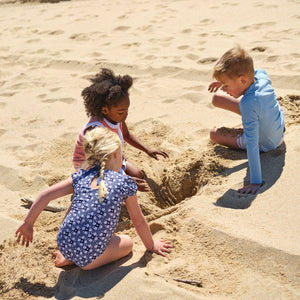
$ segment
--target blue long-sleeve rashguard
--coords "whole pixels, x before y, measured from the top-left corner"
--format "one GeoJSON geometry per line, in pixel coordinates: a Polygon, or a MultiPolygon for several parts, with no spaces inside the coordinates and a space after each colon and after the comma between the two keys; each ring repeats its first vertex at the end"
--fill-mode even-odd
{"type": "Polygon", "coordinates": [[[262,183],[261,166],[259,152],[259,144],[269,151],[276,148],[283,136],[284,130],[284,114],[278,102],[273,88],[271,85],[271,81],[266,72],[262,69],[255,69],[255,81],[247,90],[241,100],[239,106],[241,112],[245,138],[246,138],[248,160],[250,172],[250,179],[251,183],[256,184],[262,183]]]}

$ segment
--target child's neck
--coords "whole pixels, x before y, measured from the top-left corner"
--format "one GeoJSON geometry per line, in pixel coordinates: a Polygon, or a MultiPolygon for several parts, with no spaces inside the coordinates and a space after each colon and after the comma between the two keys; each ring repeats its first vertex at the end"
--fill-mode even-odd
{"type": "Polygon", "coordinates": [[[114,171],[119,172],[119,164],[116,163],[116,160],[114,160],[110,159],[110,160],[106,162],[105,169],[109,169],[114,171]]]}
{"type": "Polygon", "coordinates": [[[255,78],[253,77],[249,78],[251,77],[246,77],[247,80],[245,84],[243,93],[241,94],[244,94],[255,81],[255,78]]]}

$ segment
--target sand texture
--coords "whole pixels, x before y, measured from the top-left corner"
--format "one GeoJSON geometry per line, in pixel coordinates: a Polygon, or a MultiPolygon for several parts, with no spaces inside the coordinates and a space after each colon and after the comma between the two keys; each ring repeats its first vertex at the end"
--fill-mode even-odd
{"type": "MultiPolygon", "coordinates": [[[[76,0],[68,1],[26,1],[0,0],[0,134],[1,138],[0,157],[0,299],[7,299],[192,299],[300,299],[300,190],[299,186],[300,128],[300,2],[296,0],[252,1],[144,0],[124,1],[76,0]],[[138,194],[139,201],[155,238],[170,239],[174,245],[172,253],[165,258],[147,252],[132,226],[126,210],[122,211],[118,231],[130,234],[134,240],[134,248],[131,256],[93,271],[83,271],[76,267],[67,270],[56,268],[52,262],[52,253],[56,248],[56,235],[65,212],[44,211],[36,223],[33,243],[27,248],[15,244],[14,233],[28,212],[28,208],[19,200],[23,197],[35,198],[41,190],[71,175],[74,171],[71,160],[76,137],[87,120],[80,92],[89,84],[88,79],[103,67],[113,69],[116,74],[129,74],[135,79],[130,92],[131,104],[127,123],[131,131],[149,146],[166,151],[170,158],[157,161],[129,145],[125,146],[125,156],[143,169],[152,192],[138,194]],[[242,125],[240,117],[212,106],[210,93],[206,90],[212,79],[212,69],[218,57],[238,43],[254,57],[255,67],[265,69],[270,77],[286,116],[286,130],[284,143],[277,149],[261,155],[264,185],[256,195],[241,195],[235,191],[250,179],[246,153],[214,145],[209,140],[209,131],[213,126],[240,129],[242,125]],[[202,286],[179,282],[173,279],[201,281],[202,286]]],[[[70,205],[70,196],[50,202],[52,206],[63,207],[70,205]]]]}

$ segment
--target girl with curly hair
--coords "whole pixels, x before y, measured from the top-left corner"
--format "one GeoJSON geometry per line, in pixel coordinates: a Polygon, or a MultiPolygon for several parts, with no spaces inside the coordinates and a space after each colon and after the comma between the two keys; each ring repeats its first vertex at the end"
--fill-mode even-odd
{"type": "MultiPolygon", "coordinates": [[[[88,122],[84,127],[77,139],[73,156],[74,169],[78,170],[85,161],[85,157],[83,149],[83,138],[86,132],[96,127],[105,127],[115,132],[119,135],[123,147],[124,141],[136,148],[141,150],[148,154],[149,156],[158,160],[158,154],[167,159],[168,154],[163,151],[152,149],[144,144],[134,135],[129,131],[125,121],[127,117],[130,104],[129,94],[128,90],[132,85],[133,81],[131,76],[127,75],[123,76],[117,76],[109,69],[103,68],[95,77],[91,79],[92,84],[82,91],[86,113],[90,118],[88,122]]],[[[132,177],[136,182],[140,191],[148,191],[149,189],[144,180],[142,171],[134,164],[123,158],[123,163],[121,171],[132,177]]]]}

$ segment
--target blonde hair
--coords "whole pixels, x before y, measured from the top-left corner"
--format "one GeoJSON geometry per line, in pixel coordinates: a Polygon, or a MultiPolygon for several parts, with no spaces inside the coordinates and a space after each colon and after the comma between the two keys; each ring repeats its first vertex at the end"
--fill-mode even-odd
{"type": "Polygon", "coordinates": [[[241,75],[245,75],[250,77],[254,77],[254,69],[253,60],[251,56],[243,49],[239,46],[236,46],[225,53],[217,62],[214,68],[213,77],[218,80],[221,74],[226,74],[229,78],[233,79],[241,75]]]}
{"type": "Polygon", "coordinates": [[[99,165],[100,171],[99,197],[100,203],[107,193],[107,190],[103,179],[106,162],[110,159],[110,154],[117,150],[121,147],[121,142],[119,137],[116,133],[112,131],[107,128],[102,127],[98,127],[87,132],[84,137],[83,146],[86,158],[86,162],[88,166],[92,166],[99,165]]]}

